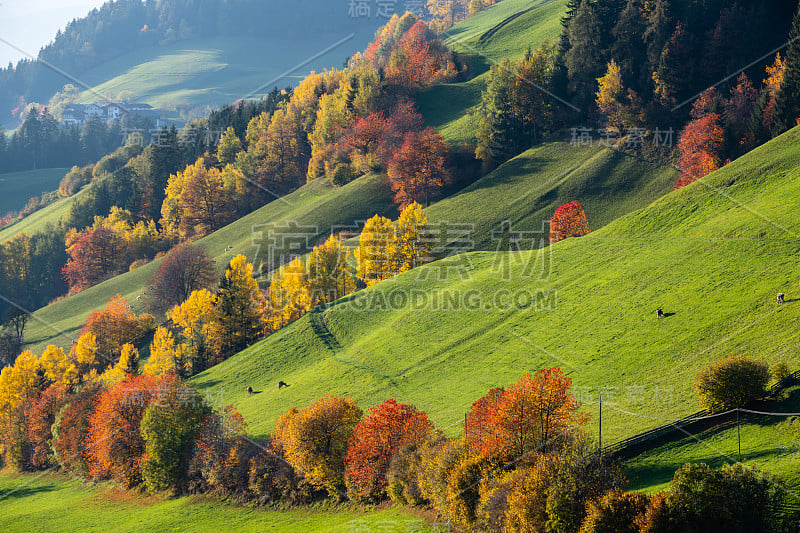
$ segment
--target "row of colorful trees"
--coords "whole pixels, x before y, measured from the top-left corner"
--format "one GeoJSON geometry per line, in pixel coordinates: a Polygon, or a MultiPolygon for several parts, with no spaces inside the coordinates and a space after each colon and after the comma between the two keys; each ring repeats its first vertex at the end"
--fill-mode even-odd
{"type": "Polygon", "coordinates": [[[571,381],[556,367],[526,375],[507,388],[494,388],[470,407],[462,437],[447,439],[423,411],[390,398],[366,414],[347,397],[327,396],[302,409],[291,409],[279,418],[270,438],[260,442],[247,437],[243,419],[233,408],[213,409],[207,399],[171,372],[156,375],[131,369],[119,382],[87,379],[77,386],[58,384],[42,386],[2,410],[1,452],[5,465],[22,471],[55,468],[92,480],[112,479],[125,489],[140,488],[152,493],[205,493],[263,504],[301,504],[327,498],[373,503],[386,500],[434,509],[442,518],[465,529],[488,532],[536,531],[597,533],[626,531],[647,533],[708,531],[720,526],[736,531],[789,531],[793,517],[784,510],[788,491],[752,468],[738,465],[715,471],[704,465],[687,465],[678,471],[668,489],[653,496],[622,492],[624,480],[619,468],[593,451],[585,430],[588,418],[570,392],[571,381]]]}

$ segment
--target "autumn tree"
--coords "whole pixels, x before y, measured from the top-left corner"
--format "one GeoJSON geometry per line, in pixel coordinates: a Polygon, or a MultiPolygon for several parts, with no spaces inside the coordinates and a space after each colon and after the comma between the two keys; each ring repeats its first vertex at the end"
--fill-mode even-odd
{"type": "Polygon", "coordinates": [[[644,514],[649,500],[646,494],[639,492],[623,492],[618,490],[608,492],[600,501],[590,503],[587,510],[587,515],[579,533],[640,533],[636,522],[637,517],[644,514]]]}
{"type": "Polygon", "coordinates": [[[417,202],[413,202],[403,209],[398,220],[395,232],[395,238],[389,249],[393,272],[401,273],[415,268],[432,260],[432,237],[429,232],[427,216],[421,205],[417,202]]]}
{"type": "Polygon", "coordinates": [[[358,264],[357,275],[368,285],[372,285],[397,274],[392,269],[391,249],[395,246],[396,237],[393,224],[388,218],[376,215],[366,222],[359,238],[359,247],[355,254],[358,264]]]}
{"type": "Polygon", "coordinates": [[[357,424],[350,439],[345,460],[345,478],[349,493],[360,499],[378,501],[386,497],[387,480],[386,476],[392,456],[403,446],[412,443],[422,443],[432,436],[435,427],[425,412],[417,410],[414,406],[397,403],[394,399],[390,399],[379,406],[372,408],[370,416],[357,424]]]}
{"type": "Polygon", "coordinates": [[[505,461],[521,457],[532,451],[546,452],[560,442],[565,442],[570,434],[587,422],[587,416],[579,411],[580,405],[569,392],[571,380],[563,374],[559,368],[539,369],[533,376],[527,374],[506,389],[492,389],[488,397],[474,404],[471,416],[475,416],[477,421],[486,421],[486,427],[482,429],[476,428],[473,421],[467,423],[467,442],[471,449],[483,456],[505,461]]]}
{"type": "Polygon", "coordinates": [[[228,127],[220,139],[217,149],[217,160],[223,165],[231,164],[235,162],[238,154],[243,151],[243,146],[233,127],[228,127]]]}
{"type": "MultiPolygon", "coordinates": [[[[154,325],[154,316],[145,313],[136,315],[127,301],[117,293],[103,309],[92,312],[81,330],[81,335],[92,334],[96,337],[98,355],[108,364],[113,364],[118,361],[124,344],[136,344],[146,334],[151,331],[154,325]]],[[[102,364],[98,371],[103,369],[102,364]]]]}
{"type": "Polygon", "coordinates": [[[224,359],[245,348],[257,340],[264,333],[264,300],[254,276],[253,266],[248,262],[246,257],[240,254],[231,259],[225,273],[220,279],[215,304],[215,314],[214,325],[209,335],[209,339],[219,357],[224,359]]]}
{"type": "Polygon", "coordinates": [[[90,416],[86,445],[89,457],[89,472],[92,477],[101,479],[111,477],[125,488],[137,486],[141,481],[141,466],[145,452],[145,442],[140,432],[140,423],[149,405],[158,398],[162,391],[171,387],[176,378],[169,376],[157,377],[147,374],[129,378],[101,393],[94,413],[90,416]]]}
{"type": "Polygon", "coordinates": [[[308,407],[294,413],[283,421],[274,433],[279,439],[287,460],[297,469],[310,477],[312,482],[327,489],[330,495],[335,497],[344,490],[345,457],[347,453],[349,440],[357,423],[361,420],[363,413],[351,400],[336,396],[326,396],[308,407]]]}
{"type": "Polygon", "coordinates": [[[308,288],[310,292],[310,306],[313,307],[335,301],[355,291],[356,286],[354,276],[348,261],[350,250],[336,236],[331,235],[324,244],[314,247],[310,253],[306,263],[307,279],[308,288]]]}
{"type": "MultiPolygon", "coordinates": [[[[312,295],[309,280],[309,274],[306,263],[299,257],[295,257],[293,260],[277,269],[272,276],[269,293],[269,307],[267,319],[272,330],[276,330],[280,328],[302,316],[312,308],[312,295]]],[[[314,283],[318,286],[324,282],[330,284],[330,280],[324,280],[318,277],[314,283]]],[[[322,294],[314,296],[314,298],[322,298],[322,294]]],[[[322,270],[315,272],[321,277],[322,270]]],[[[319,250],[315,255],[315,262],[319,254],[319,250]]]]}
{"type": "Polygon", "coordinates": [[[58,414],[52,428],[52,443],[55,456],[61,468],[78,476],[87,476],[89,468],[88,459],[92,448],[85,445],[87,440],[91,416],[95,409],[102,387],[99,383],[90,383],[82,387],[69,397],[68,405],[58,414]]]}
{"type": "Polygon", "coordinates": [[[395,193],[395,202],[399,204],[401,209],[415,201],[427,204],[430,198],[439,194],[446,184],[450,183],[451,176],[447,166],[448,148],[440,134],[431,127],[421,132],[408,134],[398,152],[389,164],[388,173],[392,189],[395,193]]]}
{"type": "Polygon", "coordinates": [[[731,357],[712,364],[703,369],[698,375],[695,381],[695,389],[704,408],[715,412],[742,407],[763,395],[770,378],[769,368],[767,364],[749,360],[743,357],[731,357]]]}
{"type": "Polygon", "coordinates": [[[588,221],[582,204],[576,201],[572,201],[559,207],[549,221],[550,227],[550,243],[552,244],[561,240],[572,237],[579,237],[590,233],[588,221]]]}
{"type": "Polygon", "coordinates": [[[107,370],[102,376],[103,380],[107,383],[119,383],[129,376],[134,376],[140,374],[139,363],[139,351],[131,344],[125,344],[122,346],[120,358],[117,364],[107,370]]]}
{"type": "Polygon", "coordinates": [[[623,105],[622,99],[624,94],[624,90],[620,68],[616,62],[612,59],[608,64],[608,69],[605,75],[597,80],[598,84],[598,90],[596,94],[596,103],[599,111],[605,118],[609,126],[616,128],[621,134],[624,128],[623,105]]]}
{"type": "Polygon", "coordinates": [[[162,313],[171,308],[184,302],[193,292],[206,289],[211,290],[215,288],[218,276],[213,260],[201,245],[184,243],[177,246],[170,251],[156,270],[148,282],[146,292],[149,305],[155,312],[162,313]]]}
{"type": "Polygon", "coordinates": [[[187,473],[193,447],[205,420],[211,413],[211,409],[198,394],[191,395],[192,390],[177,380],[167,381],[167,388],[159,392],[158,401],[150,404],[145,411],[140,423],[140,431],[145,447],[145,453],[141,465],[141,473],[144,484],[149,491],[156,492],[167,490],[178,491],[184,488],[187,482],[187,473]]]}
{"type": "Polygon", "coordinates": [[[25,410],[27,437],[31,448],[30,463],[34,469],[46,469],[56,464],[52,452],[52,441],[53,437],[51,429],[59,412],[67,402],[67,388],[62,385],[53,385],[41,393],[36,399],[31,401],[25,410]]]}
{"type": "Polygon", "coordinates": [[[181,345],[174,349],[183,353],[174,355],[179,372],[184,377],[196,374],[206,369],[212,356],[208,340],[209,334],[216,316],[215,309],[215,298],[207,289],[193,291],[184,302],[174,307],[168,312],[168,316],[180,331],[181,345]]]}
{"type": "Polygon", "coordinates": [[[143,373],[151,375],[175,374],[182,368],[185,357],[185,347],[181,344],[176,345],[174,337],[172,333],[169,329],[160,326],[156,330],[153,341],[150,346],[150,356],[143,368],[143,373]]]}
{"type": "Polygon", "coordinates": [[[724,136],[724,131],[720,122],[720,115],[715,112],[689,122],[681,136],[678,147],[682,155],[679,163],[681,174],[674,188],[678,189],[701,178],[719,168],[721,163],[720,159],[724,136]]]}
{"type": "Polygon", "coordinates": [[[104,227],[96,229],[92,228],[79,232],[72,230],[66,236],[66,249],[69,256],[69,260],[62,270],[64,278],[68,283],[71,292],[76,292],[92,286],[110,277],[118,271],[119,267],[117,259],[121,244],[118,237],[109,229],[104,227]]]}

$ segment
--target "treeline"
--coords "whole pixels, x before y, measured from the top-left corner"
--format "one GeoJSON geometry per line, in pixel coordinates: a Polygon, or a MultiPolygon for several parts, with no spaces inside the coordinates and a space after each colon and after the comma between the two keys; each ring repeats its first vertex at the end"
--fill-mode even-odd
{"type": "Polygon", "coordinates": [[[794,37],[800,36],[800,15],[796,14],[793,30],[789,27],[798,2],[787,0],[769,3],[741,0],[732,4],[718,0],[699,2],[679,0],[570,0],[563,22],[564,28],[559,44],[547,43],[518,61],[507,60],[493,68],[482,101],[477,156],[492,167],[522,152],[547,135],[566,127],[594,132],[593,138],[621,144],[664,162],[673,161],[671,148],[678,144],[683,174],[677,188],[693,181],[795,125],[800,112],[800,45],[794,37]],[[730,75],[788,40],[792,40],[782,57],[764,59],[737,76],[730,75]],[[697,95],[714,84],[718,86],[698,99],[697,95]],[[675,136],[661,138],[669,130],[675,136]]]}
{"type": "Polygon", "coordinates": [[[212,406],[212,396],[204,396],[173,373],[142,372],[134,356],[116,377],[89,377],[73,387],[56,381],[63,372],[57,368],[37,369],[37,360],[26,355],[18,370],[23,386],[18,397],[0,402],[2,455],[4,466],[20,471],[58,470],[92,480],[112,479],[124,489],[142,489],[150,493],[205,494],[264,505],[297,505],[324,500],[378,503],[386,500],[435,510],[440,518],[469,531],[496,532],[540,531],[571,533],[632,532],[663,533],[719,530],[789,532],[798,517],[787,508],[788,492],[782,485],[751,467],[739,464],[714,471],[705,465],[686,465],[677,471],[668,488],[652,496],[622,490],[625,481],[618,466],[594,452],[586,431],[588,418],[570,392],[571,380],[557,368],[542,369],[504,388],[495,388],[471,405],[461,437],[447,439],[423,411],[390,398],[365,414],[351,399],[329,395],[302,409],[292,408],[279,418],[268,440],[249,439],[245,422],[233,407],[212,406]]]}
{"type": "Polygon", "coordinates": [[[48,111],[46,107],[32,106],[28,111],[21,126],[8,138],[0,128],[0,173],[59,167],[70,167],[76,164],[83,165],[91,161],[95,161],[119,147],[124,140],[123,131],[128,125],[124,122],[116,121],[107,123],[98,119],[91,119],[81,126],[63,126],[48,111]]]}

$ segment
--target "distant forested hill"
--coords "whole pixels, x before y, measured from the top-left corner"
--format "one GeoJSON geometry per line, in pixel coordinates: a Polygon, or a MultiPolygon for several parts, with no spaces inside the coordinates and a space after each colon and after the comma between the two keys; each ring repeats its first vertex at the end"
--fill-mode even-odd
{"type": "MultiPolygon", "coordinates": [[[[333,2],[322,0],[294,0],[290,2],[271,0],[118,0],[107,3],[80,19],[75,19],[56,35],[53,41],[39,52],[39,61],[28,59],[0,70],[0,122],[8,123],[12,109],[17,108],[22,101],[47,103],[51,96],[67,83],[78,84],[63,74],[80,79],[82,74],[137,50],[159,47],[169,48],[182,41],[191,41],[194,47],[200,41],[229,36],[253,39],[267,38],[271,41],[320,41],[317,51],[350,34],[356,33],[352,50],[362,49],[371,38],[375,29],[387,20],[379,17],[374,4],[369,16],[352,16],[347,1],[333,2]]],[[[285,50],[258,50],[264,64],[286,54],[285,50]]]]}

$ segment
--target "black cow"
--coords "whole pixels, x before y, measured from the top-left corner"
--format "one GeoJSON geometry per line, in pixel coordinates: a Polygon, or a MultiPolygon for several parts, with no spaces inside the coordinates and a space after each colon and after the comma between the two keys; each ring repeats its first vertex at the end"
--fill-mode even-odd
{"type": "Polygon", "coordinates": [[[658,308],[656,312],[657,316],[657,319],[659,319],[663,318],[664,314],[662,309],[660,308],[658,308]]]}
{"type": "Polygon", "coordinates": [[[248,386],[246,390],[247,390],[248,395],[252,395],[253,393],[253,388],[250,386],[248,386]]]}
{"type": "Polygon", "coordinates": [[[279,390],[284,387],[288,387],[289,385],[283,381],[279,381],[278,386],[279,390]]]}
{"type": "Polygon", "coordinates": [[[784,293],[778,293],[777,296],[776,300],[778,304],[783,304],[785,295],[784,293]]]}

